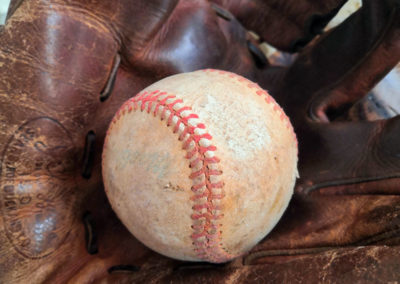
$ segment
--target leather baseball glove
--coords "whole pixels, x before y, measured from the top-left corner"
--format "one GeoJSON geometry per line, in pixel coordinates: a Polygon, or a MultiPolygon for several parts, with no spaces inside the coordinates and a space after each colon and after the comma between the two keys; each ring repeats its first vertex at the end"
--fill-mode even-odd
{"type": "Polygon", "coordinates": [[[350,119],[349,109],[400,61],[400,0],[363,1],[363,7],[335,29],[324,33],[324,27],[346,1],[338,0],[320,1],[234,0],[230,1],[148,0],[85,1],[79,0],[19,0],[11,2],[7,23],[0,32],[0,283],[123,283],[190,282],[235,283],[249,282],[286,283],[349,282],[372,283],[396,281],[400,278],[400,117],[372,121],[350,119]],[[300,175],[293,198],[284,216],[273,232],[244,257],[225,264],[188,263],[166,258],[144,247],[125,229],[112,211],[104,193],[101,176],[101,151],[106,130],[113,115],[122,103],[148,85],[169,75],[203,68],[215,68],[235,72],[257,82],[271,93],[291,118],[299,139],[299,165],[300,175]],[[299,52],[294,62],[288,67],[271,65],[259,47],[263,40],[284,51],[299,52]],[[256,40],[247,30],[255,31],[259,36],[256,40]]]}

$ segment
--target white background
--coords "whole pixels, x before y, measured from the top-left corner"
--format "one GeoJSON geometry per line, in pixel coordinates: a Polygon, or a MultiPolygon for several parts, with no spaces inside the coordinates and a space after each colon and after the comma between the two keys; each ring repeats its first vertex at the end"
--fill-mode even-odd
{"type": "Polygon", "coordinates": [[[0,0],[0,25],[2,25],[4,24],[7,13],[10,0],[0,0]]]}

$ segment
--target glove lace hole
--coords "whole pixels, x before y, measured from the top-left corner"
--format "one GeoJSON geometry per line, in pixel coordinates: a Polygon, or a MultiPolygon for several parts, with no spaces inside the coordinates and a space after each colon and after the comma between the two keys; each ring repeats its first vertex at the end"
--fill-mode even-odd
{"type": "Polygon", "coordinates": [[[110,274],[121,273],[127,273],[136,272],[140,270],[140,267],[136,266],[128,265],[116,265],[118,266],[113,266],[108,269],[108,273],[110,274]]]}
{"type": "Polygon", "coordinates": [[[88,179],[91,177],[91,173],[93,168],[94,154],[94,149],[96,136],[94,132],[95,131],[89,131],[86,136],[85,146],[83,158],[83,162],[82,177],[86,179],[88,179]]]}
{"type": "Polygon", "coordinates": [[[97,234],[96,229],[93,218],[90,212],[88,211],[84,214],[83,218],[83,222],[85,227],[85,233],[86,247],[89,254],[96,254],[98,253],[97,234]]]}
{"type": "Polygon", "coordinates": [[[113,90],[116,78],[116,76],[121,60],[121,58],[119,54],[118,53],[115,57],[112,69],[111,70],[110,74],[105,86],[101,92],[100,95],[100,101],[103,102],[108,99],[111,94],[113,90]]]}

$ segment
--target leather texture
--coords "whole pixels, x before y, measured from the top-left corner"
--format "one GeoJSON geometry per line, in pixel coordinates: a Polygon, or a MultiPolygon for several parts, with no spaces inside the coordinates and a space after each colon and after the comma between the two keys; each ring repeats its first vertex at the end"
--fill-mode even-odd
{"type": "Polygon", "coordinates": [[[45,0],[17,1],[11,3],[7,23],[0,32],[0,202],[0,283],[136,283],[181,282],[241,283],[245,282],[288,283],[386,283],[400,279],[400,117],[374,121],[348,120],[347,111],[400,61],[400,0],[363,1],[363,7],[335,29],[318,36],[324,25],[345,2],[341,1],[253,1],[125,0],[111,1],[45,0]],[[289,208],[273,232],[247,255],[228,264],[187,263],[168,259],[149,250],[132,237],[115,216],[105,196],[101,176],[101,154],[105,132],[114,113],[124,101],[155,81],[170,75],[203,68],[223,69],[240,74],[268,89],[290,117],[298,135],[300,176],[289,208]],[[248,29],[257,32],[262,39],[283,50],[299,51],[297,58],[289,67],[272,66],[257,46],[261,43],[248,34],[248,29]]]}

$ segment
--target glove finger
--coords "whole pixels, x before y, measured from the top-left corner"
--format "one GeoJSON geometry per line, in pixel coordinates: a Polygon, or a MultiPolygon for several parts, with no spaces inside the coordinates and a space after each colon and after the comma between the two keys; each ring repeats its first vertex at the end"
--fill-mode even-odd
{"type": "Polygon", "coordinates": [[[281,50],[292,52],[296,52],[311,41],[316,35],[320,33],[325,26],[336,14],[339,10],[346,2],[346,0],[331,0],[318,3],[315,1],[273,1],[275,0],[263,1],[259,0],[255,1],[246,1],[212,0],[235,15],[245,28],[256,32],[268,43],[281,50]]]}
{"type": "MultiPolygon", "coordinates": [[[[284,98],[279,98],[284,105],[293,106],[289,113],[302,112],[307,111],[306,115],[315,120],[326,122],[334,119],[363,96],[399,62],[400,58],[399,41],[400,15],[400,6],[398,1],[366,1],[361,9],[340,25],[319,39],[302,53],[288,71],[283,81],[282,92],[284,98]]],[[[299,115],[304,116],[303,112],[299,115]]]]}

